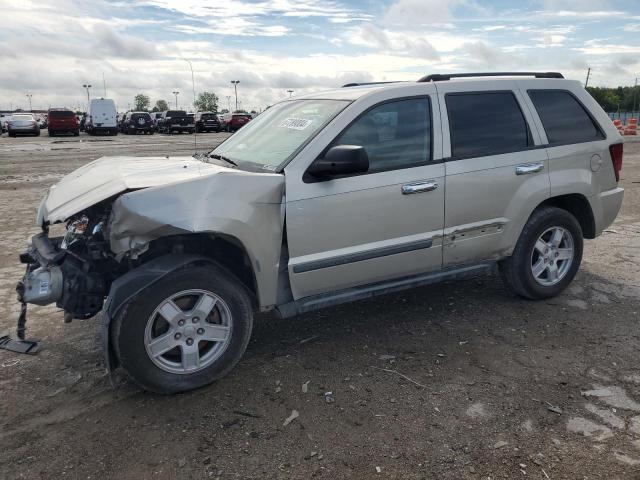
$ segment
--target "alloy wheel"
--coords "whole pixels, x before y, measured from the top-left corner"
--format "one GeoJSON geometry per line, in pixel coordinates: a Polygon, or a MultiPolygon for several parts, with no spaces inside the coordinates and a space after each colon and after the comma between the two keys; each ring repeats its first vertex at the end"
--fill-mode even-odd
{"type": "Polygon", "coordinates": [[[152,362],[161,369],[174,374],[190,374],[203,369],[214,363],[224,352],[230,343],[233,321],[230,309],[224,300],[212,292],[206,290],[192,289],[176,293],[162,301],[147,320],[144,336],[145,349],[152,362]]]}
{"type": "Polygon", "coordinates": [[[545,230],[535,243],[531,256],[531,271],[536,282],[543,286],[553,286],[562,280],[567,274],[571,267],[574,257],[574,242],[571,233],[565,228],[556,226],[545,230]]]}

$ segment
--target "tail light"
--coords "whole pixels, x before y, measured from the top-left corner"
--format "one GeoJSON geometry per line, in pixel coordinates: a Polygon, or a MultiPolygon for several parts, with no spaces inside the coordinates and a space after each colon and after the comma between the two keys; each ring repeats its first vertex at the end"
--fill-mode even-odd
{"type": "Polygon", "coordinates": [[[610,155],[612,160],[616,182],[619,182],[620,176],[620,172],[622,167],[623,155],[623,143],[618,143],[609,146],[610,155]]]}

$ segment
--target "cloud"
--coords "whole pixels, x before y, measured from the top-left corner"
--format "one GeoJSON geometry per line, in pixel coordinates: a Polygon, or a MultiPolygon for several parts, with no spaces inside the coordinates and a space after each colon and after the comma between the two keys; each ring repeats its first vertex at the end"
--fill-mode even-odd
{"type": "MultiPolygon", "coordinates": [[[[357,81],[414,80],[429,72],[533,69],[562,71],[567,77],[584,79],[587,66],[592,68],[593,84],[610,85],[632,81],[634,71],[640,71],[640,39],[632,33],[640,30],[639,15],[620,11],[601,1],[535,0],[535,9],[525,2],[516,8],[488,10],[480,0],[393,0],[386,6],[370,2],[349,3],[345,0],[230,0],[216,3],[197,0],[144,0],[137,2],[117,0],[86,2],[79,0],[26,0],[3,3],[3,15],[10,20],[0,31],[0,109],[25,102],[26,92],[33,93],[34,107],[79,106],[87,100],[82,83],[101,85],[104,71],[109,95],[123,108],[141,91],[156,99],[172,99],[171,91],[180,90],[179,102],[187,109],[191,101],[191,74],[185,58],[193,63],[197,91],[214,91],[223,99],[234,93],[229,80],[240,79],[239,96],[245,107],[263,107],[288,97],[287,89],[294,89],[297,95],[357,81]]],[[[103,94],[99,87],[91,91],[103,94]]]]}

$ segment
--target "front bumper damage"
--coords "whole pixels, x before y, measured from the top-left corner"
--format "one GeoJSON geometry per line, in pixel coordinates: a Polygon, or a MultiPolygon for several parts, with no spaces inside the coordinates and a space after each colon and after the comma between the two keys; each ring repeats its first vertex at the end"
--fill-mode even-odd
{"type": "Polygon", "coordinates": [[[59,251],[56,244],[50,240],[45,232],[34,236],[28,250],[20,255],[20,262],[27,265],[22,281],[16,285],[16,291],[21,307],[16,329],[17,341],[7,336],[0,337],[0,348],[18,353],[34,354],[38,352],[39,346],[38,340],[26,338],[27,304],[46,305],[57,301],[62,297],[63,283],[63,274],[60,266],[64,259],[64,252],[59,251]]]}

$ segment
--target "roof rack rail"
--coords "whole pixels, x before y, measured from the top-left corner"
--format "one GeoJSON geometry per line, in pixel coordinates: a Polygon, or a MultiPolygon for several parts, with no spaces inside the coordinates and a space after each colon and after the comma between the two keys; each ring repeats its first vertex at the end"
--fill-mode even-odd
{"type": "Polygon", "coordinates": [[[565,77],[561,73],[557,72],[480,72],[478,73],[465,73],[443,74],[433,74],[425,76],[419,79],[418,82],[427,82],[446,81],[455,78],[489,77],[502,76],[525,76],[539,78],[555,78],[560,79],[565,77]]]}
{"type": "Polygon", "coordinates": [[[358,86],[376,85],[381,84],[397,83],[400,81],[382,81],[378,82],[372,82],[358,83],[354,82],[345,84],[341,88],[355,87],[358,86]]]}

